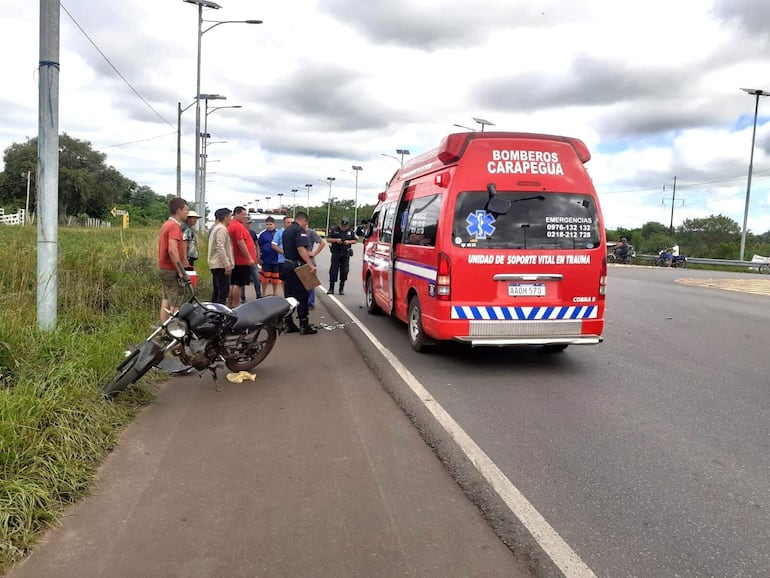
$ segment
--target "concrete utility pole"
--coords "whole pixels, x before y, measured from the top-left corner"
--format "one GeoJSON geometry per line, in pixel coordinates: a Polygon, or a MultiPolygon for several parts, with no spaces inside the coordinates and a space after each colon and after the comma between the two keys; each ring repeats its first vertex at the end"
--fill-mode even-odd
{"type": "Polygon", "coordinates": [[[60,10],[58,0],[40,0],[39,89],[39,115],[37,177],[38,200],[37,211],[38,215],[37,304],[38,326],[40,330],[49,331],[56,329],[57,313],[57,297],[58,225],[59,139],[58,135],[60,10]]]}

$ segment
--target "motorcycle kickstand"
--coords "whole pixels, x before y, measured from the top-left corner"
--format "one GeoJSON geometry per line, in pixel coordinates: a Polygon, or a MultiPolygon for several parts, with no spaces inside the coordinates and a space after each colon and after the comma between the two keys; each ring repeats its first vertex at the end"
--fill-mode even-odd
{"type": "Polygon", "coordinates": [[[220,384],[218,380],[217,370],[216,366],[211,366],[209,368],[212,374],[214,381],[215,385],[215,389],[218,393],[222,391],[220,384]]]}

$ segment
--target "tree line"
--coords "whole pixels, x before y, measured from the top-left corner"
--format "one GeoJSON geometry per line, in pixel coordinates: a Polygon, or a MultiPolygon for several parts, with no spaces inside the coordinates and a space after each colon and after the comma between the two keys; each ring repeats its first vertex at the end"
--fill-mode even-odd
{"type": "MultiPolygon", "coordinates": [[[[622,237],[626,237],[629,243],[633,245],[638,254],[654,255],[664,248],[679,244],[680,254],[694,257],[737,260],[740,253],[741,227],[735,220],[720,214],[703,218],[687,219],[680,225],[670,230],[668,226],[658,222],[648,222],[638,228],[632,229],[627,228],[607,229],[607,241],[617,241],[622,237]]],[[[750,261],[753,254],[770,256],[770,231],[757,235],[748,231],[746,237],[744,258],[750,261]]]]}

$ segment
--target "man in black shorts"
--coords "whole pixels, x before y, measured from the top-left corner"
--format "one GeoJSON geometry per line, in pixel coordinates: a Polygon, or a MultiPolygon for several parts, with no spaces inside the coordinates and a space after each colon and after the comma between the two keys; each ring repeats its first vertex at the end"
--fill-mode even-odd
{"type": "Polygon", "coordinates": [[[294,297],[299,303],[297,310],[300,325],[298,329],[291,317],[287,318],[287,332],[298,332],[302,335],[316,334],[317,330],[309,325],[308,292],[294,271],[296,267],[305,264],[309,265],[314,272],[317,270],[309,254],[309,240],[306,231],[309,219],[305,212],[300,211],[296,213],[294,222],[283,232],[282,241],[285,260],[282,271],[282,278],[284,285],[284,292],[286,297],[294,297]]]}

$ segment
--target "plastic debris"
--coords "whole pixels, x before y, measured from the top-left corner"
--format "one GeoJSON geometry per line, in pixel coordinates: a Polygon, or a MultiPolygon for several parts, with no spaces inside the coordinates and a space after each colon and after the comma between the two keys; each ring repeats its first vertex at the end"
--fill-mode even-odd
{"type": "Polygon", "coordinates": [[[255,381],[257,376],[254,374],[247,371],[241,371],[236,373],[228,373],[226,376],[227,380],[234,383],[241,383],[244,381],[255,381]]]}
{"type": "Polygon", "coordinates": [[[321,329],[329,331],[340,329],[345,329],[345,323],[328,324],[323,322],[314,325],[315,328],[321,330],[321,329]]]}

